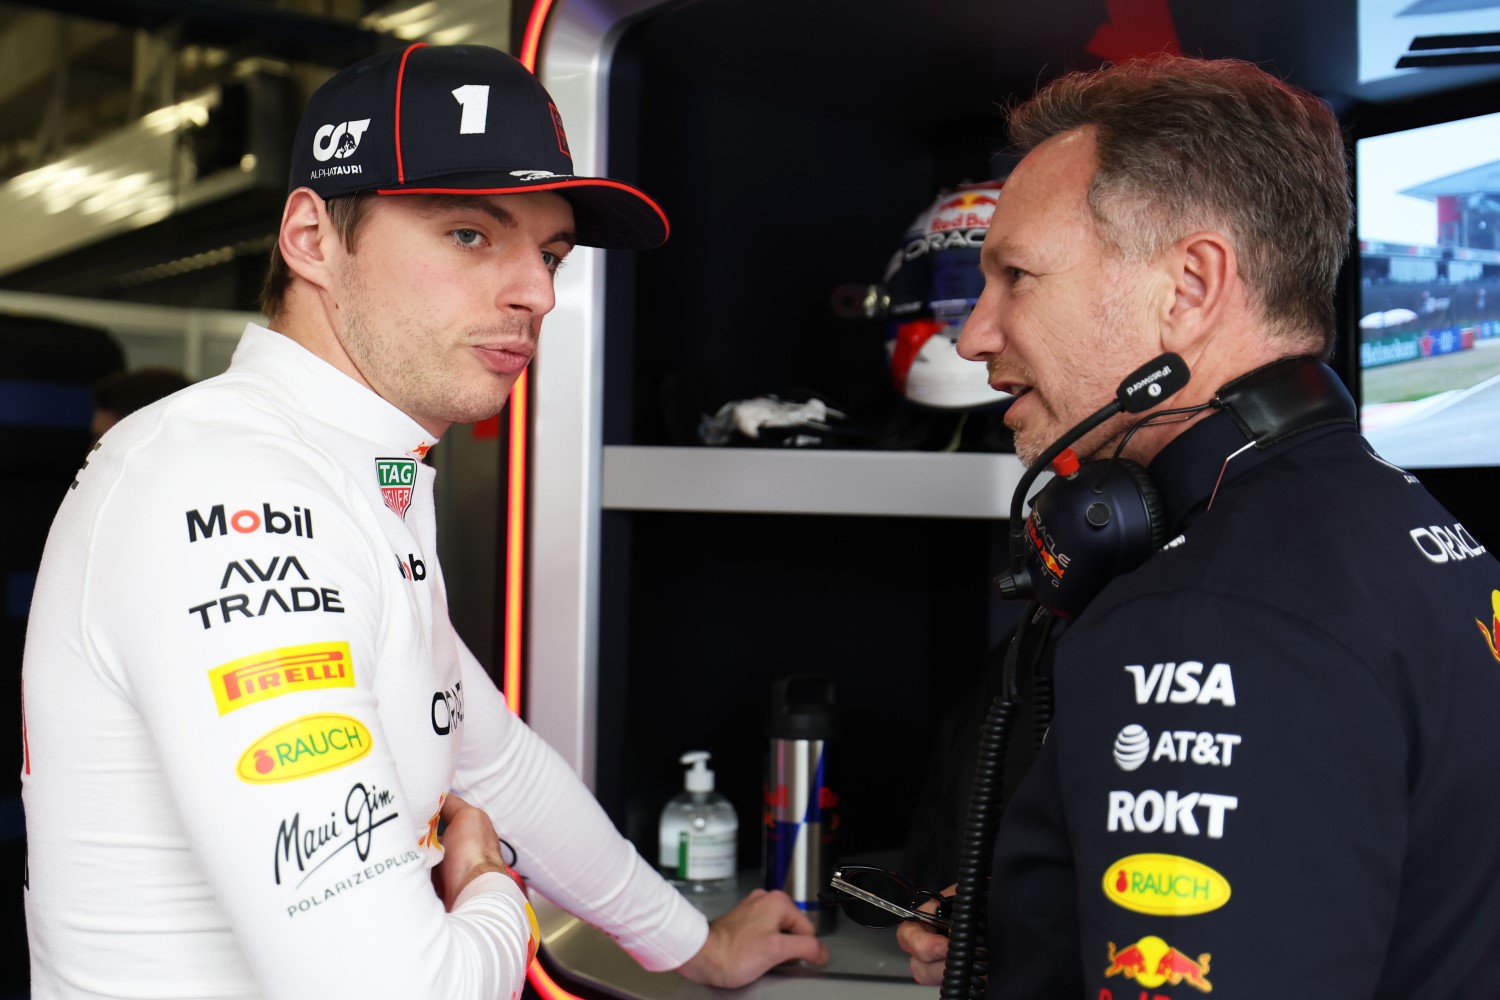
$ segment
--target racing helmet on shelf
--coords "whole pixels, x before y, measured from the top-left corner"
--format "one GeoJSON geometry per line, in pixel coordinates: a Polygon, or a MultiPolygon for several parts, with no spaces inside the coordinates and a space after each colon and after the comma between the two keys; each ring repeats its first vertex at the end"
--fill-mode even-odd
{"type": "Polygon", "coordinates": [[[996,180],[945,190],[912,222],[887,268],[883,284],[888,298],[887,350],[894,387],[906,400],[924,406],[949,410],[989,407],[1011,399],[990,389],[985,364],[962,359],[955,350],[959,334],[984,284],[979,269],[980,252],[1003,182],[996,180]]]}

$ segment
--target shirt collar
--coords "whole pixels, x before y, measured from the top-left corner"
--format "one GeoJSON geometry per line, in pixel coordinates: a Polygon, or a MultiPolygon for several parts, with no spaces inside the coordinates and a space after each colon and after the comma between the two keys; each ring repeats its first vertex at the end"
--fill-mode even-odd
{"type": "Polygon", "coordinates": [[[1209,506],[1216,492],[1285,449],[1330,433],[1353,433],[1353,427],[1338,425],[1323,426],[1298,433],[1266,448],[1252,447],[1252,440],[1227,411],[1214,411],[1169,443],[1150,463],[1149,474],[1158,488],[1167,518],[1169,537],[1182,533],[1209,506]]]}
{"type": "Polygon", "coordinates": [[[401,410],[290,338],[254,323],[249,323],[234,353],[229,371],[253,373],[266,379],[289,406],[376,446],[376,450],[422,459],[438,439],[401,410]]]}

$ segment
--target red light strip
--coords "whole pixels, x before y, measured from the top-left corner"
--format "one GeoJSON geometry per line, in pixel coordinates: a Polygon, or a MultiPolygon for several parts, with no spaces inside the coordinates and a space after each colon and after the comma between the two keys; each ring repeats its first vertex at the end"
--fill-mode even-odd
{"type": "Polygon", "coordinates": [[[524,559],[527,456],[527,419],[529,388],[529,372],[524,371],[513,385],[509,400],[509,450],[507,500],[503,673],[503,689],[507,704],[514,715],[521,716],[523,607],[524,603],[524,559]]]}
{"type": "MultiPolygon", "coordinates": [[[[509,406],[508,506],[506,532],[506,575],[503,691],[510,709],[519,716],[521,711],[524,574],[524,551],[527,456],[526,452],[529,392],[529,372],[523,372],[512,389],[509,406]]],[[[526,67],[535,72],[539,40],[554,0],[535,0],[527,22],[519,59],[526,67]]],[[[554,983],[538,959],[533,959],[528,969],[528,981],[543,1000],[582,1000],[554,983]]]]}

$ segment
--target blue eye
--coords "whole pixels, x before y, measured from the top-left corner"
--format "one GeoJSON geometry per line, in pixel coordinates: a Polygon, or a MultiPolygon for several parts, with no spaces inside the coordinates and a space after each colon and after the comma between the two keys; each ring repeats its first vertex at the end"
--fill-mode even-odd
{"type": "Polygon", "coordinates": [[[483,235],[476,230],[465,228],[453,230],[450,234],[460,246],[467,247],[477,247],[483,239],[483,235]]]}

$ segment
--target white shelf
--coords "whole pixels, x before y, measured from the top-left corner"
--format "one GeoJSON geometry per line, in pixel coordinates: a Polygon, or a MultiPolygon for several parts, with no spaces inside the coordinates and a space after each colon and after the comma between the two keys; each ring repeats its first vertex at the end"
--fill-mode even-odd
{"type": "Polygon", "coordinates": [[[1008,518],[1012,495],[1025,469],[1013,454],[852,451],[606,446],[603,450],[602,507],[607,510],[636,510],[977,518],[1008,518]]]}

